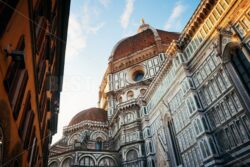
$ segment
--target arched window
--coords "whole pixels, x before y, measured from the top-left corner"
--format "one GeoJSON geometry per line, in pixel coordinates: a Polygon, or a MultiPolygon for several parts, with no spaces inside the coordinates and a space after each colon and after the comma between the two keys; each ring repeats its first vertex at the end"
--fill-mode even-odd
{"type": "Polygon", "coordinates": [[[127,100],[129,100],[133,98],[134,96],[134,95],[133,91],[128,91],[127,94],[127,100]]]}
{"type": "Polygon", "coordinates": [[[152,135],[150,133],[150,129],[148,127],[147,132],[147,136],[148,136],[152,135]]]}
{"type": "Polygon", "coordinates": [[[202,152],[204,158],[205,158],[211,155],[211,154],[208,144],[206,140],[203,140],[200,144],[200,145],[202,152]]]}
{"type": "Polygon", "coordinates": [[[63,167],[71,167],[71,166],[73,162],[72,158],[67,158],[63,161],[62,166],[63,167]]]}
{"type": "Polygon", "coordinates": [[[111,166],[109,167],[116,166],[116,163],[115,162],[112,158],[108,157],[104,157],[106,158],[102,158],[99,163],[98,165],[101,167],[103,166],[104,167],[108,167],[111,166]]]}
{"type": "Polygon", "coordinates": [[[206,154],[205,149],[202,141],[200,144],[200,146],[202,153],[203,157],[206,158],[206,154]]]}
{"type": "Polygon", "coordinates": [[[213,141],[212,138],[209,138],[209,143],[211,147],[212,153],[215,154],[216,154],[216,149],[213,141]]]}
{"type": "Polygon", "coordinates": [[[127,161],[131,161],[137,159],[138,158],[138,154],[137,154],[136,150],[131,150],[127,152],[126,159],[127,161]]]}
{"type": "Polygon", "coordinates": [[[206,140],[203,141],[204,143],[206,154],[208,156],[212,155],[211,154],[209,149],[208,144],[206,140]]]}
{"type": "Polygon", "coordinates": [[[103,145],[102,138],[98,137],[96,140],[96,150],[101,150],[102,148],[102,143],[103,145]]]}
{"type": "Polygon", "coordinates": [[[204,117],[202,117],[202,122],[204,126],[205,130],[208,130],[208,127],[206,121],[204,117]]]}
{"type": "Polygon", "coordinates": [[[140,89],[140,95],[143,96],[145,94],[146,90],[147,89],[140,89]]]}
{"type": "Polygon", "coordinates": [[[128,113],[127,115],[126,113],[125,119],[125,123],[128,123],[133,121],[134,119],[134,117],[132,113],[128,113]]]}
{"type": "Polygon", "coordinates": [[[197,123],[199,131],[200,134],[203,130],[201,123],[199,119],[197,119],[197,123]]]}
{"type": "Polygon", "coordinates": [[[120,96],[118,97],[118,101],[120,104],[123,100],[122,101],[122,96],[120,96]]]}
{"type": "Polygon", "coordinates": [[[80,135],[79,134],[75,134],[70,138],[69,145],[73,145],[74,143],[78,141],[79,143],[80,139],[80,135]]]}
{"type": "Polygon", "coordinates": [[[2,129],[0,125],[0,167],[3,163],[3,154],[4,140],[3,130],[2,129]]]}
{"type": "Polygon", "coordinates": [[[90,156],[86,156],[80,159],[80,165],[85,166],[95,166],[95,164],[93,158],[89,157],[90,156]]]}
{"type": "Polygon", "coordinates": [[[236,49],[236,55],[232,56],[232,60],[231,60],[234,67],[243,84],[244,85],[246,90],[247,90],[248,94],[250,94],[250,63],[247,59],[243,52],[239,49],[236,49]]]}
{"type": "Polygon", "coordinates": [[[51,167],[59,167],[58,163],[55,161],[53,162],[48,166],[51,167]]]}
{"type": "Polygon", "coordinates": [[[199,130],[196,122],[195,120],[194,125],[196,133],[197,136],[199,134],[199,130]]]}

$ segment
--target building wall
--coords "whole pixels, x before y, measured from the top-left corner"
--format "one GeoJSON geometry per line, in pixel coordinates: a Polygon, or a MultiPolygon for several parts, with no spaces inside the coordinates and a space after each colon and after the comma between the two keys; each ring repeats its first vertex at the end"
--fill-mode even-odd
{"type": "Polygon", "coordinates": [[[139,109],[136,104],[139,98],[144,95],[149,84],[157,73],[165,59],[165,55],[163,53],[159,53],[153,57],[142,62],[115,73],[109,74],[109,81],[108,83],[110,92],[115,92],[111,95],[108,95],[108,111],[110,122],[110,136],[115,142],[114,149],[119,151],[122,156],[121,160],[125,166],[138,165],[143,166],[144,162],[144,142],[142,137],[140,116],[139,109]],[[136,81],[135,76],[139,71],[143,72],[143,79],[136,81]],[[132,159],[129,158],[132,157],[132,159]]]}
{"type": "MultiPolygon", "coordinates": [[[[235,49],[241,50],[245,55],[245,63],[249,65],[249,32],[250,24],[249,10],[250,12],[249,4],[245,1],[230,1],[218,0],[207,12],[207,17],[204,22],[196,27],[196,32],[193,32],[189,42],[186,43],[184,48],[171,53],[167,50],[166,54],[174,58],[168,62],[169,66],[164,70],[160,71],[161,77],[155,78],[159,86],[155,87],[151,86],[151,95],[147,94],[145,109],[140,111],[147,122],[144,126],[145,139],[153,145],[152,151],[147,152],[148,166],[152,166],[152,159],[158,160],[156,152],[158,141],[156,140],[162,133],[163,128],[167,139],[166,145],[168,150],[166,154],[170,159],[170,163],[174,166],[182,165],[187,166],[214,166],[225,165],[232,166],[243,165],[249,163],[249,130],[249,97],[249,91],[243,87],[238,74],[234,73],[235,67],[228,65],[233,61],[229,59],[230,54],[237,56],[235,49]],[[228,50],[233,42],[242,44],[241,48],[235,47],[229,51],[228,50]]],[[[149,149],[149,144],[145,146],[149,149]]]]}
{"type": "Polygon", "coordinates": [[[1,143],[0,150],[0,165],[7,166],[46,166],[47,162],[48,145],[51,141],[51,136],[56,130],[53,126],[57,125],[57,117],[61,82],[59,78],[62,76],[60,69],[63,65],[61,61],[64,57],[64,51],[66,39],[62,36],[65,35],[59,31],[57,26],[62,23],[62,14],[65,16],[65,28],[59,27],[67,30],[67,21],[69,9],[69,1],[66,2],[67,7],[60,6],[57,1],[15,0],[13,1],[6,1],[0,2],[0,6],[1,10],[0,15],[1,20],[0,35],[0,95],[0,126],[2,133],[0,136],[1,143]],[[66,9],[64,15],[62,12],[62,8],[66,9]],[[62,42],[52,36],[61,38],[62,42]]]}
{"type": "Polygon", "coordinates": [[[106,122],[102,122],[85,120],[77,124],[70,126],[64,127],[64,134],[62,138],[50,148],[50,152],[49,165],[51,167],[57,167],[61,166],[65,167],[72,166],[105,166],[105,164],[111,166],[119,166],[120,164],[119,156],[117,151],[112,150],[112,143],[109,142],[108,130],[108,126],[106,122]]]}
{"type": "Polygon", "coordinates": [[[147,87],[147,85],[137,84],[133,79],[134,76],[137,71],[142,71],[144,74],[143,80],[149,80],[153,78],[156,74],[160,68],[160,67],[165,59],[165,55],[162,53],[152,58],[135,65],[118,72],[112,73],[114,74],[109,74],[108,78],[109,92],[114,91],[115,92],[115,96],[109,96],[108,99],[109,100],[108,107],[108,113],[111,118],[114,113],[114,107],[122,103],[124,103],[130,100],[135,99],[140,96],[142,96],[145,91],[147,87]],[[129,92],[132,93],[133,97],[129,96],[129,92]]]}
{"type": "Polygon", "coordinates": [[[96,152],[90,151],[76,151],[78,152],[72,151],[56,157],[53,157],[49,162],[49,166],[52,167],[57,167],[61,166],[63,167],[67,167],[73,164],[76,164],[72,166],[104,166],[105,164],[107,165],[114,166],[114,167],[119,165],[115,163],[117,163],[117,158],[120,158],[113,155],[117,154],[112,152],[98,151],[94,151],[96,152]],[[76,160],[75,162],[73,161],[76,160]]]}

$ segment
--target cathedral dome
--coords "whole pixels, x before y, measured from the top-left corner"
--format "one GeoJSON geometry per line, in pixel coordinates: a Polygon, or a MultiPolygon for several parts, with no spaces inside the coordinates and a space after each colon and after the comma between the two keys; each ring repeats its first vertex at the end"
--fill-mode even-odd
{"type": "Polygon", "coordinates": [[[106,122],[107,120],[107,111],[104,110],[99,108],[91,108],[84,110],[75,115],[71,120],[69,124],[69,126],[71,126],[87,120],[101,122],[106,122]]]}
{"type": "Polygon", "coordinates": [[[155,29],[148,24],[145,24],[143,19],[142,25],[138,28],[137,34],[134,35],[123,39],[118,42],[113,49],[111,55],[109,59],[111,61],[115,61],[126,57],[136,52],[144,49],[151,46],[156,45],[157,41],[161,41],[161,44],[166,45],[170,44],[173,40],[177,40],[179,36],[179,33],[171,32],[155,29]]]}

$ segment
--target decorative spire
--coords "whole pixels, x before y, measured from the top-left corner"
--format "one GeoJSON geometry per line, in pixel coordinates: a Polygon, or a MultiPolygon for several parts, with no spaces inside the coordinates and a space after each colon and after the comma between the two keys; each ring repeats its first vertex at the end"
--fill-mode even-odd
{"type": "Polygon", "coordinates": [[[145,24],[145,21],[143,17],[141,20],[142,25],[143,24],[145,24]]]}
{"type": "Polygon", "coordinates": [[[149,29],[149,24],[146,24],[144,18],[141,19],[141,24],[137,31],[137,33],[139,33],[148,29],[149,29]]]}

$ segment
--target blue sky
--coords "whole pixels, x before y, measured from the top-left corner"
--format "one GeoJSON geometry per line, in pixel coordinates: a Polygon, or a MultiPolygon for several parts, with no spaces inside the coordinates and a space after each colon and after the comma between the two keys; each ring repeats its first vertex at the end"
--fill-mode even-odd
{"type": "Polygon", "coordinates": [[[63,126],[67,125],[73,116],[82,110],[91,107],[97,107],[99,86],[108,63],[108,57],[109,57],[113,47],[119,40],[127,36],[134,35],[141,23],[141,19],[144,18],[145,22],[156,28],[168,31],[181,32],[196,8],[200,0],[122,0],[71,0],[71,7],[68,31],[68,37],[66,49],[66,54],[63,89],[61,96],[61,100],[58,127],[58,133],[53,137],[53,142],[57,141],[62,135],[63,126]]]}

